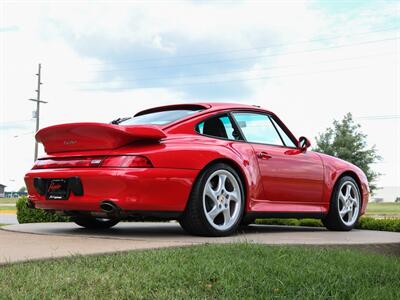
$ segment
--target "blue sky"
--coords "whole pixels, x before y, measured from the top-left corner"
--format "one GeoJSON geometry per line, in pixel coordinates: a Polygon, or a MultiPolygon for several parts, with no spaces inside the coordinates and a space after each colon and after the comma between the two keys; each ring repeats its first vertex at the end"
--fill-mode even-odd
{"type": "Polygon", "coordinates": [[[0,151],[0,181],[11,187],[21,185],[23,173],[31,166],[32,158],[34,122],[31,117],[34,104],[25,100],[35,96],[35,74],[39,61],[43,64],[43,99],[50,102],[42,107],[41,126],[73,121],[97,121],[106,122],[117,117],[130,115],[149,106],[180,102],[211,101],[224,101],[257,104],[274,111],[286,122],[296,136],[305,135],[312,139],[332,122],[350,111],[361,124],[370,145],[376,144],[384,160],[375,167],[383,173],[380,185],[400,185],[400,137],[399,118],[375,120],[369,116],[399,115],[399,48],[400,8],[398,2],[392,1],[130,1],[99,2],[91,1],[72,2],[46,1],[29,4],[17,1],[3,1],[0,7],[1,68],[0,151]],[[394,138],[387,140],[381,132],[390,132],[394,138]]]}

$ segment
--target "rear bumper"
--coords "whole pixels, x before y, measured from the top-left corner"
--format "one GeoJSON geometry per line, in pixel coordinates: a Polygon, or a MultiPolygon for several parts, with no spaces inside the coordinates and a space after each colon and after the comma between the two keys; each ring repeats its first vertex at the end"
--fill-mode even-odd
{"type": "Polygon", "coordinates": [[[113,201],[121,210],[138,211],[171,211],[178,212],[184,210],[194,181],[199,171],[198,170],[178,169],[156,168],[138,168],[132,169],[114,168],[110,169],[94,168],[72,168],[70,169],[42,169],[32,170],[25,175],[25,182],[27,187],[29,200],[38,208],[67,211],[92,211],[97,212],[101,211],[100,204],[104,200],[113,201]],[[76,176],[80,178],[83,188],[83,196],[77,196],[73,193],[71,193],[68,200],[47,200],[45,196],[39,194],[34,185],[34,178],[68,178],[76,176]]]}

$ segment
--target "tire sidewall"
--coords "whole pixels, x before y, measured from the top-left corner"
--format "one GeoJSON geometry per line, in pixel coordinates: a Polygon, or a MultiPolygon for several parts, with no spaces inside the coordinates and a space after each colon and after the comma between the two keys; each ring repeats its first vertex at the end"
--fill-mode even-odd
{"type": "Polygon", "coordinates": [[[209,232],[216,236],[225,236],[230,234],[236,231],[243,217],[245,205],[245,195],[243,186],[243,182],[237,173],[233,168],[226,164],[218,163],[207,168],[200,176],[196,183],[193,191],[192,200],[196,201],[196,208],[203,224],[209,232]],[[230,172],[234,176],[238,183],[240,190],[241,194],[240,209],[239,215],[235,223],[231,227],[230,229],[224,230],[219,230],[212,226],[209,222],[205,214],[203,206],[203,194],[205,186],[209,178],[212,174],[219,170],[224,170],[230,172]]]}
{"type": "Polygon", "coordinates": [[[331,202],[330,213],[335,220],[339,226],[341,230],[349,231],[355,227],[359,220],[361,211],[362,201],[361,193],[359,187],[357,183],[352,177],[348,176],[344,176],[335,184],[334,191],[332,195],[331,202]],[[356,220],[351,226],[346,225],[342,220],[339,214],[339,202],[338,195],[339,197],[340,188],[344,183],[349,181],[352,182],[356,188],[357,194],[358,192],[359,204],[358,202],[359,207],[356,220]]]}

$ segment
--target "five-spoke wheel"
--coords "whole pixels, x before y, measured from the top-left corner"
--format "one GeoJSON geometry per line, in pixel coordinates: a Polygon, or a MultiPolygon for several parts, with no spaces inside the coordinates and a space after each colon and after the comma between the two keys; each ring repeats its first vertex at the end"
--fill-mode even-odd
{"type": "Polygon", "coordinates": [[[179,221],[183,228],[191,234],[210,236],[221,236],[228,235],[236,230],[243,214],[244,208],[244,192],[242,183],[240,177],[233,168],[226,164],[218,163],[207,168],[199,177],[195,184],[190,198],[185,211],[182,217],[179,221]]]}
{"type": "Polygon", "coordinates": [[[203,208],[208,221],[213,227],[219,230],[225,230],[230,228],[234,224],[235,224],[240,216],[242,193],[238,181],[233,174],[226,170],[217,170],[207,180],[203,194],[203,208]]]}
{"type": "Polygon", "coordinates": [[[351,181],[347,181],[343,183],[339,189],[338,202],[339,215],[343,223],[348,226],[352,226],[356,222],[358,215],[360,199],[359,198],[359,193],[357,188],[355,184],[351,181]]]}
{"type": "Polygon", "coordinates": [[[352,229],[355,225],[358,219],[360,214],[361,196],[358,186],[356,182],[353,178],[348,176],[343,176],[336,184],[332,195],[330,209],[328,215],[322,220],[325,226],[329,229],[334,230],[338,230],[347,231],[352,229]]]}

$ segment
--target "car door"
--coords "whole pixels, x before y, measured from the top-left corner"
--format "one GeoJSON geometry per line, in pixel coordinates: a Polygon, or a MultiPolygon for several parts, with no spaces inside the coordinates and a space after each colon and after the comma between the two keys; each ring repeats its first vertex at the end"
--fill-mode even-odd
{"type": "Polygon", "coordinates": [[[322,162],[318,155],[309,151],[303,151],[297,148],[294,142],[277,123],[271,115],[255,112],[233,112],[232,114],[241,131],[247,142],[251,143],[258,162],[264,190],[264,199],[267,201],[304,204],[318,203],[322,202],[323,186],[323,167],[322,162]]]}

